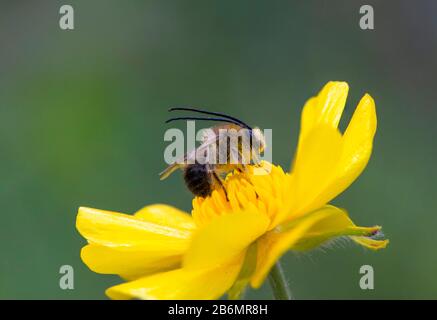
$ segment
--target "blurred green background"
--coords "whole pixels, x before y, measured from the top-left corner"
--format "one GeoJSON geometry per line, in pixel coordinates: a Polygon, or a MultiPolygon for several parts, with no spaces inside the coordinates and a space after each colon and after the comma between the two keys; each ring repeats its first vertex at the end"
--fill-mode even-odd
{"type": "MultiPolygon", "coordinates": [[[[0,1],[0,173],[1,222],[0,299],[105,299],[104,288],[122,282],[117,276],[98,275],[88,270],[79,257],[80,248],[86,243],[75,230],[75,217],[79,205],[130,213],[150,203],[165,202],[189,211],[192,195],[185,189],[180,174],[160,183],[157,175],[165,166],[163,158],[166,111],[170,105],[194,105],[230,113],[263,128],[273,128],[273,161],[288,168],[296,144],[301,106],[329,80],[346,80],[351,88],[341,127],[345,127],[360,97],[367,91],[376,99],[379,124],[373,154],[365,173],[333,203],[347,208],[356,223],[362,225],[382,225],[391,243],[385,251],[370,252],[352,244],[298,255],[288,253],[283,260],[296,297],[323,299],[437,298],[437,264],[436,141],[437,1],[364,1],[375,9],[375,31],[362,31],[358,24],[361,1],[269,1],[67,1],[75,8],[75,31],[62,31],[59,27],[59,7],[64,1],[0,1]],[[368,263],[375,268],[375,290],[362,291],[359,286],[359,267],[368,263]],[[75,272],[75,290],[59,289],[59,267],[65,264],[73,265],[75,272]]],[[[261,290],[249,292],[248,298],[271,298],[270,290],[266,284],[261,290]]]]}

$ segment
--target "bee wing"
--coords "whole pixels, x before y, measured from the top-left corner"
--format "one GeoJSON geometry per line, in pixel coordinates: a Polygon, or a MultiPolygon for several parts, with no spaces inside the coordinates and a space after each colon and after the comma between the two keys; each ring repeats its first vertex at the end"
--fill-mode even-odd
{"type": "Polygon", "coordinates": [[[190,163],[195,163],[199,156],[204,161],[208,162],[208,159],[203,158],[205,157],[214,156],[216,151],[216,146],[217,148],[218,143],[222,137],[218,134],[216,134],[215,130],[211,129],[206,129],[202,138],[202,142],[200,146],[194,149],[186,155],[186,160],[190,163]]]}
{"type": "Polygon", "coordinates": [[[165,179],[169,176],[175,171],[178,169],[183,167],[183,165],[178,163],[174,163],[170,165],[159,174],[160,180],[164,180],[165,179]]]}
{"type": "Polygon", "coordinates": [[[212,147],[216,147],[221,139],[226,139],[228,135],[222,135],[218,134],[218,129],[222,128],[226,128],[228,126],[217,126],[210,130],[206,130],[202,138],[202,144],[198,147],[185,154],[183,158],[168,166],[165,170],[160,173],[160,180],[164,180],[169,176],[175,171],[183,167],[187,164],[196,162],[197,155],[202,156],[205,154],[210,155],[207,151],[211,151],[212,147]]]}
{"type": "Polygon", "coordinates": [[[178,160],[171,164],[159,174],[160,178],[160,180],[164,180],[174,172],[179,169],[182,169],[186,164],[195,163],[196,158],[196,154],[197,152],[201,152],[211,145],[211,142],[207,141],[198,148],[196,150],[196,148],[184,155],[184,157],[178,160]]]}
{"type": "Polygon", "coordinates": [[[182,169],[187,163],[187,158],[189,155],[190,154],[185,154],[185,155],[177,160],[173,163],[171,164],[159,174],[160,180],[164,180],[174,172],[179,169],[182,169]]]}
{"type": "Polygon", "coordinates": [[[202,144],[190,155],[190,159],[196,159],[196,155],[202,157],[206,155],[211,157],[215,156],[217,161],[221,161],[221,159],[227,159],[227,163],[231,160],[241,164],[243,159],[245,160],[245,164],[249,164],[252,159],[256,161],[251,155],[251,139],[242,139],[242,143],[237,139],[238,143],[235,143],[234,135],[239,133],[237,131],[241,128],[230,125],[225,125],[223,126],[218,126],[211,129],[210,133],[205,136],[202,144]],[[219,130],[222,129],[227,129],[221,133],[219,130]],[[233,131],[229,131],[229,129],[236,129],[233,131]]]}

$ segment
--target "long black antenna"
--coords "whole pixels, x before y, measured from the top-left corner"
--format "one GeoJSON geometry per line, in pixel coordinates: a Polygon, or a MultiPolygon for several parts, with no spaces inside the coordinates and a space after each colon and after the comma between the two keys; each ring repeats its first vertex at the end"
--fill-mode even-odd
{"type": "Polygon", "coordinates": [[[241,123],[228,119],[218,118],[214,118],[204,117],[206,118],[200,117],[178,117],[174,118],[171,118],[164,122],[167,123],[178,120],[198,120],[215,121],[219,121],[231,123],[241,126],[241,123]]]}
{"type": "Polygon", "coordinates": [[[229,119],[233,121],[233,123],[239,124],[251,130],[252,128],[248,125],[242,121],[237,118],[221,113],[208,111],[189,107],[173,107],[168,110],[169,112],[174,111],[190,111],[204,114],[218,116],[229,119]]]}

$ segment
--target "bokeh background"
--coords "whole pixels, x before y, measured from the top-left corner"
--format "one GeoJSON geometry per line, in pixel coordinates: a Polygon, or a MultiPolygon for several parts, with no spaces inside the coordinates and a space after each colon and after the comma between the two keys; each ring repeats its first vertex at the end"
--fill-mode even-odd
{"type": "MultiPolygon", "coordinates": [[[[350,92],[341,127],[345,127],[360,97],[367,91],[376,99],[379,120],[373,155],[365,173],[333,203],[347,208],[355,222],[362,225],[382,225],[391,243],[385,251],[370,252],[352,244],[302,255],[287,254],[284,261],[295,296],[300,299],[348,299],[437,298],[437,262],[436,141],[437,2],[433,1],[183,1],[43,1],[0,1],[0,244],[0,299],[105,299],[104,288],[122,282],[118,277],[92,273],[81,261],[78,253],[85,242],[75,229],[75,217],[79,205],[130,213],[150,203],[165,202],[190,211],[192,195],[185,189],[180,174],[160,183],[157,175],[165,166],[163,158],[166,111],[170,105],[194,105],[230,113],[250,123],[273,129],[273,161],[289,168],[298,134],[300,111],[306,99],[313,95],[329,80],[346,80],[350,85],[350,92]],[[62,31],[59,27],[59,9],[62,4],[72,4],[75,10],[75,31],[62,31]],[[375,11],[375,31],[364,31],[359,28],[359,9],[362,4],[372,4],[375,11]],[[375,290],[362,291],[359,286],[359,267],[368,263],[375,268],[375,290]],[[59,289],[59,267],[65,264],[73,265],[75,272],[75,290],[59,289]]],[[[248,298],[271,298],[271,291],[266,284],[260,291],[249,291],[248,298]]]]}

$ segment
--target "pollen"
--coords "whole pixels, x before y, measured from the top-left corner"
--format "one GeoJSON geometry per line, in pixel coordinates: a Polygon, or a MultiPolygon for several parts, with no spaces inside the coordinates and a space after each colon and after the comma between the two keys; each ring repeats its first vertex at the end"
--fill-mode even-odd
{"type": "Polygon", "coordinates": [[[203,225],[208,223],[214,218],[221,215],[244,211],[256,212],[264,214],[272,221],[287,199],[285,186],[289,185],[290,175],[284,172],[280,166],[276,166],[270,163],[263,161],[258,166],[252,165],[246,166],[245,171],[241,172],[236,170],[228,174],[223,182],[223,185],[227,193],[227,198],[223,189],[219,188],[213,191],[211,196],[205,198],[196,196],[193,200],[193,206],[192,215],[197,225],[203,225]]]}

